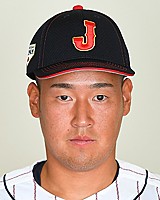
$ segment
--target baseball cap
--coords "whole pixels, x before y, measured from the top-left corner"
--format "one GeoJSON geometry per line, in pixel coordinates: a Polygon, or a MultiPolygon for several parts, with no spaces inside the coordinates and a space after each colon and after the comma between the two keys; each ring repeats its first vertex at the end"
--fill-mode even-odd
{"type": "Polygon", "coordinates": [[[136,73],[131,69],[130,64],[129,54],[122,35],[117,25],[111,18],[104,14],[97,11],[83,9],[83,6],[78,5],[71,10],[59,13],[47,20],[38,30],[35,34],[29,46],[27,62],[27,76],[32,79],[45,79],[57,76],[62,74],[85,70],[102,71],[119,74],[125,76],[132,76],[136,73]]]}

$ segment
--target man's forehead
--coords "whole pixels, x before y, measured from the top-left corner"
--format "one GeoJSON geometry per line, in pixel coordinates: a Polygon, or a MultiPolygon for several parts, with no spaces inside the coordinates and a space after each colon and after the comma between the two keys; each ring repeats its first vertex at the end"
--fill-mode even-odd
{"type": "Polygon", "coordinates": [[[123,78],[122,80],[122,76],[106,72],[80,71],[82,72],[76,72],[65,74],[55,77],[53,77],[49,79],[40,80],[40,82],[38,81],[41,85],[45,85],[50,88],[64,88],[73,89],[77,87],[85,86],[91,89],[100,88],[110,87],[110,88],[116,85],[121,85],[123,78]]]}

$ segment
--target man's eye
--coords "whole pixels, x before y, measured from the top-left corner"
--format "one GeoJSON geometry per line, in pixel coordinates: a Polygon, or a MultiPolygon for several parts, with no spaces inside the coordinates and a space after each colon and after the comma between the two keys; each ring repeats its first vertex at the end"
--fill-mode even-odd
{"type": "Polygon", "coordinates": [[[95,101],[103,101],[107,99],[107,96],[103,95],[97,95],[92,99],[95,101]]]}
{"type": "Polygon", "coordinates": [[[70,96],[64,95],[60,95],[62,96],[58,96],[57,98],[62,101],[68,101],[72,100],[70,96]]]}

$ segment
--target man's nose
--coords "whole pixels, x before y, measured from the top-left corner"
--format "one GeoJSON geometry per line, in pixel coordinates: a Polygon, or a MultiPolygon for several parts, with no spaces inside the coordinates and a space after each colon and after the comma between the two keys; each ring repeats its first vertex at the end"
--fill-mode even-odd
{"type": "Polygon", "coordinates": [[[74,114],[71,123],[73,127],[84,127],[82,128],[92,127],[94,123],[93,116],[93,109],[90,104],[87,100],[82,100],[84,101],[77,101],[74,106],[73,111],[74,114]]]}

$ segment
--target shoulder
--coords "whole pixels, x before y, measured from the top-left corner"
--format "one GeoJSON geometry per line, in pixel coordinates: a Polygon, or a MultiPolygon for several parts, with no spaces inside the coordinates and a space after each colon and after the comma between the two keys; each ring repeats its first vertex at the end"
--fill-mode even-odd
{"type": "Polygon", "coordinates": [[[149,171],[143,168],[133,164],[127,162],[121,161],[119,159],[118,163],[119,161],[120,168],[120,172],[123,177],[128,177],[130,179],[135,180],[140,182],[144,182],[145,179],[147,179],[147,184],[149,184],[155,186],[160,187],[160,175],[152,173],[149,171]]]}
{"type": "Polygon", "coordinates": [[[9,197],[7,190],[8,190],[10,194],[14,197],[15,189],[20,188],[21,188],[23,193],[25,189],[26,189],[30,190],[31,186],[33,189],[34,185],[34,180],[32,171],[35,164],[35,162],[33,165],[25,167],[26,168],[16,170],[8,173],[7,174],[0,177],[0,199],[8,199],[9,197]]]}
{"type": "Polygon", "coordinates": [[[14,199],[18,200],[39,199],[53,199],[54,196],[39,186],[36,182],[33,175],[34,167],[37,163],[42,163],[43,161],[41,160],[34,163],[30,166],[24,167],[26,168],[16,170],[6,174],[5,178],[5,182],[4,180],[4,176],[3,175],[0,179],[0,200],[7,200],[14,199]]]}
{"type": "MultiPolygon", "coordinates": [[[[24,182],[28,180],[32,177],[33,177],[32,172],[33,166],[31,165],[32,166],[28,166],[22,169],[20,169],[7,173],[5,177],[5,182],[6,180],[7,185],[13,185],[24,182]]],[[[4,187],[4,180],[3,182],[4,176],[3,176],[1,177],[0,178],[0,189],[4,187]]]]}

